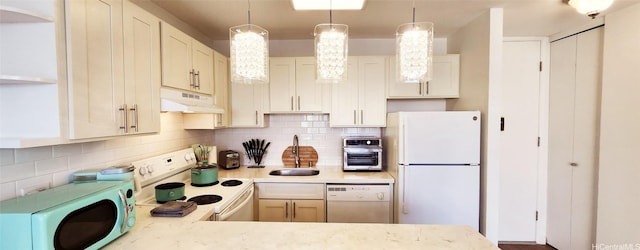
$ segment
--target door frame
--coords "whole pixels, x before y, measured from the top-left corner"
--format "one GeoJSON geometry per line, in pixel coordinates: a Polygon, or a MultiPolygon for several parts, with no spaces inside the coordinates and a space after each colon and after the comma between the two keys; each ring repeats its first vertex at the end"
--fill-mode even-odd
{"type": "Polygon", "coordinates": [[[538,219],[536,223],[536,229],[535,242],[538,244],[546,244],[547,196],[548,141],[549,97],[549,79],[550,57],[550,42],[548,37],[504,37],[502,42],[511,42],[536,41],[540,42],[540,49],[542,68],[540,73],[539,98],[539,119],[538,123],[540,142],[538,153],[537,180],[537,202],[538,219]]]}

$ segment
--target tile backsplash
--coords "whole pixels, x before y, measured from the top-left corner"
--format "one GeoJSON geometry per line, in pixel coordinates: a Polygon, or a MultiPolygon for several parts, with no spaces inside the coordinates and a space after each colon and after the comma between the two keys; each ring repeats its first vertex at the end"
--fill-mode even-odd
{"type": "Polygon", "coordinates": [[[20,149],[0,149],[0,200],[6,200],[41,188],[58,186],[68,183],[73,172],[85,169],[100,169],[115,165],[123,164],[161,154],[186,148],[195,143],[210,144],[213,140],[213,132],[206,130],[183,130],[181,113],[161,113],[161,132],[156,134],[135,136],[126,136],[111,140],[20,149]]]}
{"type": "Polygon", "coordinates": [[[215,134],[214,145],[216,145],[218,150],[223,150],[230,149],[240,152],[243,157],[241,161],[241,165],[254,165],[253,161],[249,161],[243,149],[242,142],[252,139],[263,139],[271,143],[264,156],[262,165],[269,165],[282,166],[282,154],[287,147],[293,145],[293,136],[298,134],[300,146],[313,146],[318,153],[318,166],[342,166],[342,138],[348,136],[380,136],[381,132],[381,128],[333,128],[329,127],[329,114],[273,114],[265,116],[265,119],[269,119],[269,127],[265,128],[239,128],[215,130],[215,134]]]}
{"type": "Polygon", "coordinates": [[[313,146],[319,154],[318,166],[342,166],[342,138],[349,136],[380,136],[381,128],[329,128],[329,114],[292,114],[268,115],[264,118],[269,120],[269,128],[231,128],[216,130],[183,130],[181,113],[161,113],[161,131],[156,134],[124,137],[103,141],[59,145],[19,149],[0,149],[0,200],[10,199],[43,188],[49,188],[69,183],[71,174],[79,170],[92,169],[99,169],[122,164],[186,148],[195,143],[216,145],[218,150],[232,149],[241,152],[243,165],[253,164],[245,155],[242,142],[252,139],[264,139],[272,143],[264,156],[262,165],[283,166],[281,158],[285,149],[293,144],[293,136],[298,134],[300,146],[313,146]]]}

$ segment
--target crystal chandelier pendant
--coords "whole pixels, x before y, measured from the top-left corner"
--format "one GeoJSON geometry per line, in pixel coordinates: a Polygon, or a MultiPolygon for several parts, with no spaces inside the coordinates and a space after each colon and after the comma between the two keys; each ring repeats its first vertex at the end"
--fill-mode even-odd
{"type": "Polygon", "coordinates": [[[396,34],[396,75],[398,82],[411,83],[419,83],[431,80],[432,71],[433,43],[433,23],[427,22],[422,22],[418,23],[408,23],[400,25],[397,29],[396,34]]]}
{"type": "Polygon", "coordinates": [[[319,24],[314,27],[315,45],[316,68],[317,70],[317,80],[323,82],[338,82],[346,79],[347,75],[348,40],[348,26],[343,24],[319,24]]]}
{"type": "Polygon", "coordinates": [[[230,70],[232,83],[243,83],[247,84],[256,83],[264,83],[268,82],[269,76],[269,70],[268,31],[259,26],[250,24],[246,24],[229,28],[230,40],[230,70]]]}

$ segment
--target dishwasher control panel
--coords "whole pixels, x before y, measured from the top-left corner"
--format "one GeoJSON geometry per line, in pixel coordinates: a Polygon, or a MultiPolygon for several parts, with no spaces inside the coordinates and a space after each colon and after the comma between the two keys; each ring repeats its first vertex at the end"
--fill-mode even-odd
{"type": "Polygon", "coordinates": [[[327,184],[327,200],[330,201],[389,201],[391,197],[391,186],[388,184],[376,185],[366,184],[362,185],[354,184],[327,184]]]}

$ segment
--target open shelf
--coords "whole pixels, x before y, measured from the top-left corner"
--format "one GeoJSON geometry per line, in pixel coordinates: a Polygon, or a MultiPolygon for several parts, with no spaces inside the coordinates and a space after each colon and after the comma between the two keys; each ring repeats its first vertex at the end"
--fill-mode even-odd
{"type": "Polygon", "coordinates": [[[26,10],[21,9],[13,7],[5,6],[0,5],[0,23],[36,23],[49,22],[53,22],[53,17],[43,15],[26,10]]]}
{"type": "Polygon", "coordinates": [[[53,79],[49,79],[34,77],[19,76],[5,75],[0,75],[0,84],[11,84],[15,85],[28,84],[56,84],[57,80],[53,79]]]}

